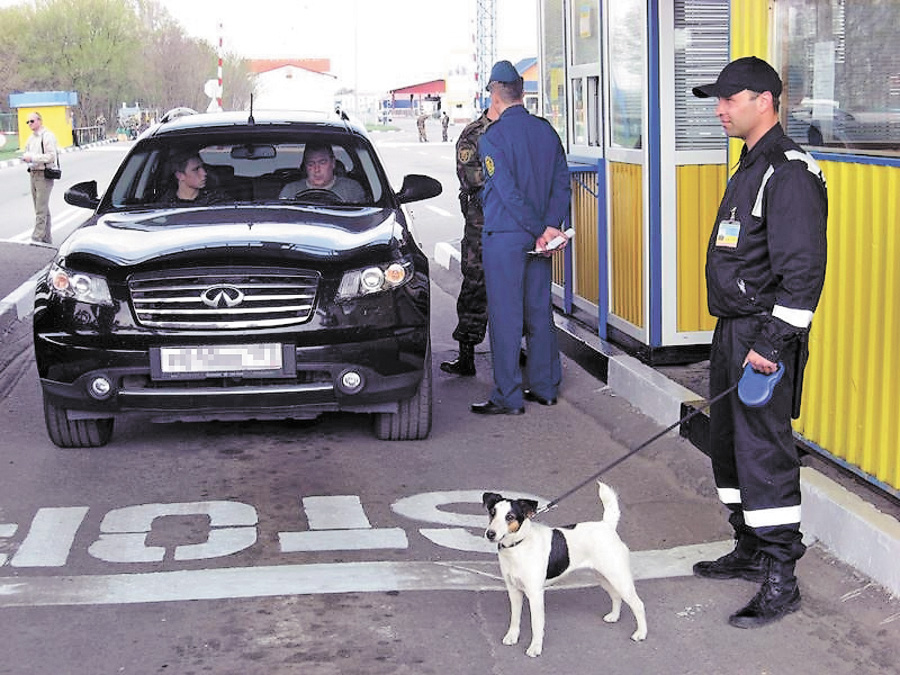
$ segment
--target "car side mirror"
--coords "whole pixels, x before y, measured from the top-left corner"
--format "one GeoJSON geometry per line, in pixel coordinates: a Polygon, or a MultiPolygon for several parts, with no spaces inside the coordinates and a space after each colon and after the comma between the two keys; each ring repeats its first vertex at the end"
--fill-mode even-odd
{"type": "Polygon", "coordinates": [[[64,200],[70,205],[96,210],[100,201],[97,192],[97,181],[93,180],[75,184],[66,190],[64,194],[64,200]]]}
{"type": "Polygon", "coordinates": [[[403,204],[432,198],[442,193],[442,186],[440,182],[428,176],[415,174],[405,175],[400,191],[396,194],[398,199],[403,204]]]}

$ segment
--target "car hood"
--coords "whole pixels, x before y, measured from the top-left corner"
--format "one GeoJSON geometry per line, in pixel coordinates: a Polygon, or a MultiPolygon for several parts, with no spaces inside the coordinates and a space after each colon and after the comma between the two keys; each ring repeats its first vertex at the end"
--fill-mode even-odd
{"type": "Polygon", "coordinates": [[[269,248],[281,253],[321,259],[338,258],[380,245],[389,246],[405,234],[393,210],[388,208],[333,209],[323,207],[309,208],[255,206],[251,208],[232,207],[107,213],[73,232],[60,247],[59,253],[64,259],[84,256],[103,259],[118,266],[133,266],[149,260],[191,252],[269,248]]]}

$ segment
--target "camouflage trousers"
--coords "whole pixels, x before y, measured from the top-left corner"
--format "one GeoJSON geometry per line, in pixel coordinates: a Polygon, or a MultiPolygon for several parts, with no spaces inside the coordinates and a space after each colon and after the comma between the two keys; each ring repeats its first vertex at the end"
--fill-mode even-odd
{"type": "Polygon", "coordinates": [[[470,207],[466,213],[464,235],[461,242],[461,271],[463,277],[457,303],[458,324],[452,335],[456,341],[474,344],[482,342],[485,336],[487,324],[487,301],[482,260],[482,245],[481,240],[484,218],[482,210],[477,207],[470,207]]]}

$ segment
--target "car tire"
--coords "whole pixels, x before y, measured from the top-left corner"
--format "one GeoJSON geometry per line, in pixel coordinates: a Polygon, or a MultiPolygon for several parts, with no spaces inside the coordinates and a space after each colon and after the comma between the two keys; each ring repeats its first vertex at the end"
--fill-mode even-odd
{"type": "Polygon", "coordinates": [[[100,447],[106,445],[109,441],[112,435],[114,420],[110,418],[69,420],[67,410],[44,399],[44,409],[46,428],[51,441],[60,448],[100,447]]]}
{"type": "Polygon", "coordinates": [[[410,398],[400,402],[397,413],[376,413],[375,418],[375,436],[381,440],[422,440],[428,437],[431,431],[433,402],[431,349],[429,343],[424,361],[423,376],[416,393],[410,398]]]}

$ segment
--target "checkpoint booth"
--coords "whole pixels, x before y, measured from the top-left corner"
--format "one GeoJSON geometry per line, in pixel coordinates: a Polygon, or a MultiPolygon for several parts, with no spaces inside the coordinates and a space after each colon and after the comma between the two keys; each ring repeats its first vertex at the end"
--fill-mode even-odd
{"type": "Polygon", "coordinates": [[[900,497],[900,377],[900,353],[900,207],[900,84],[895,51],[883,47],[895,42],[900,13],[900,0],[877,3],[837,3],[819,0],[538,0],[540,35],[540,113],[555,126],[568,153],[573,197],[570,219],[577,235],[553,269],[555,301],[562,313],[651,365],[706,359],[715,321],[707,312],[705,278],[706,248],[721,197],[743,142],[727,140],[715,115],[716,100],[694,98],[691,88],[714,81],[724,64],[736,58],[755,54],[773,63],[784,84],[780,112],[785,131],[809,150],[824,171],[829,192],[828,265],[824,292],[812,326],[801,417],[793,425],[805,443],[894,495],[900,497]],[[839,375],[832,364],[843,364],[839,375]]]}
{"type": "Polygon", "coordinates": [[[19,145],[20,149],[24,149],[26,142],[31,135],[25,122],[29,114],[36,111],[41,115],[44,127],[53,132],[57,139],[59,148],[73,146],[74,109],[78,104],[78,97],[77,92],[67,91],[45,91],[43,92],[29,92],[10,94],[9,99],[10,108],[17,110],[19,145]]]}

